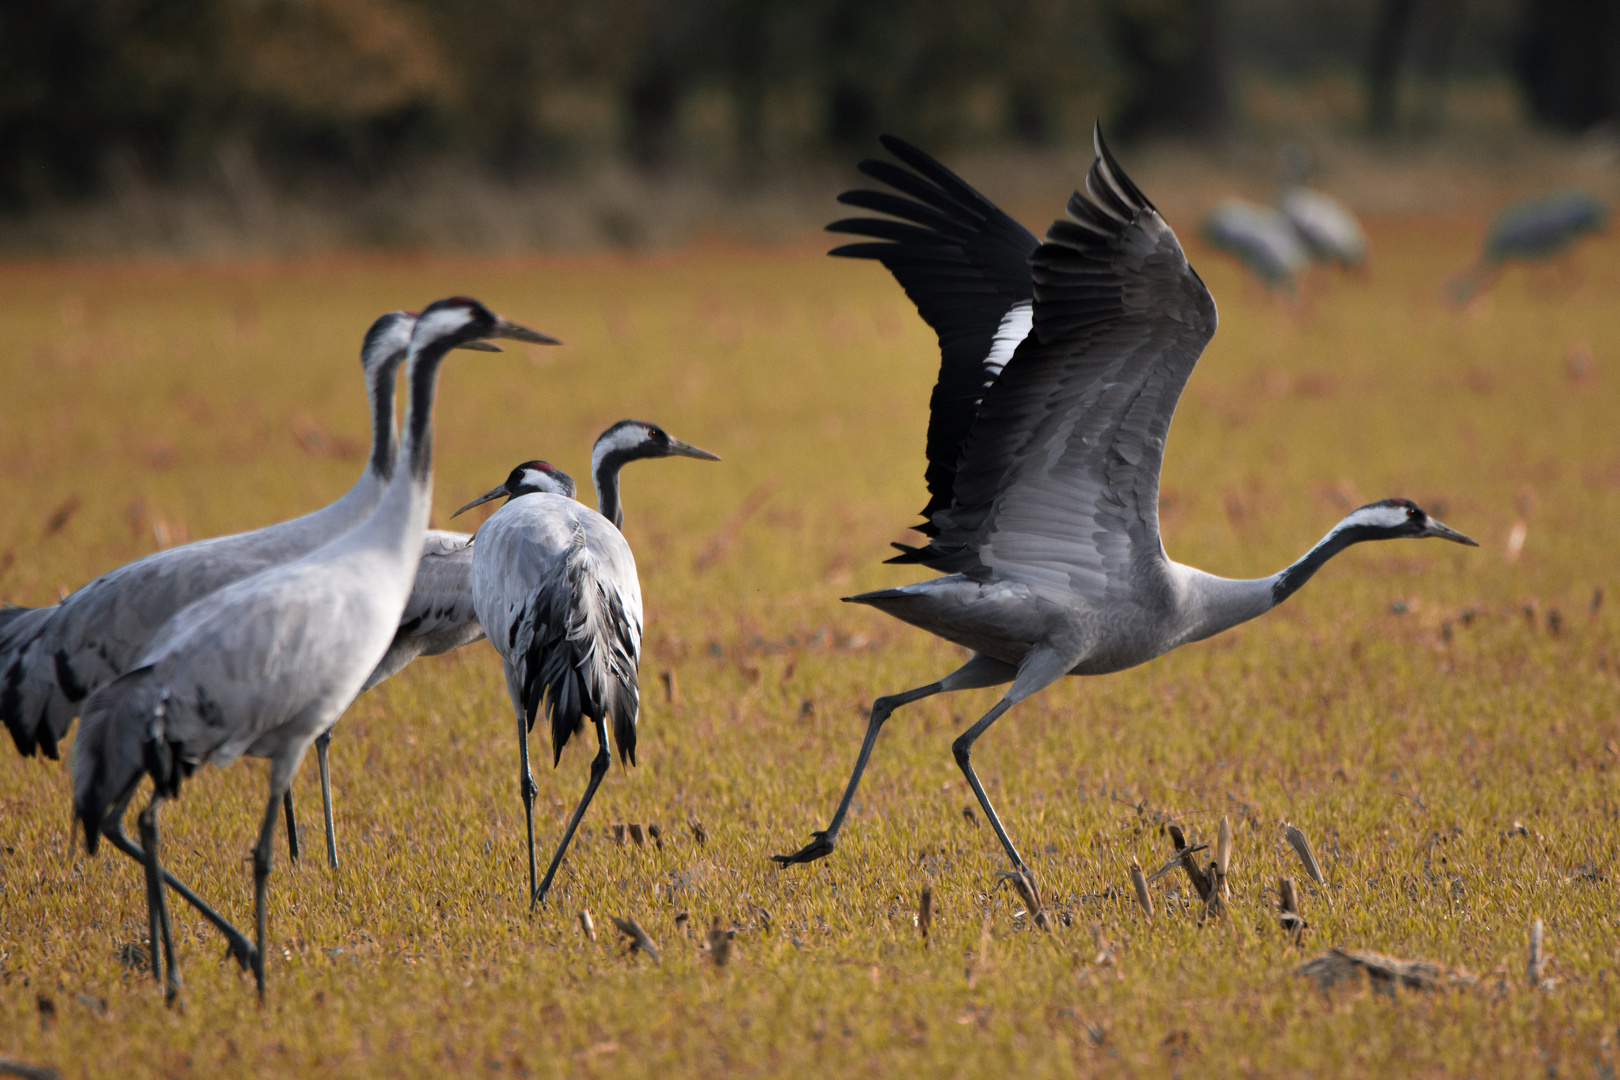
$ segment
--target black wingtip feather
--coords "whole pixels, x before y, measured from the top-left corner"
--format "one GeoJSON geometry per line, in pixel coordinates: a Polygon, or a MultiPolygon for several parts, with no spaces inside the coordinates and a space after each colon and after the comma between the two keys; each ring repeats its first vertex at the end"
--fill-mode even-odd
{"type": "Polygon", "coordinates": [[[1157,212],[1157,208],[1134,183],[1119,165],[1104,141],[1099,120],[1094,127],[1094,148],[1099,162],[1092,165],[1095,171],[1100,163],[1130,201],[1134,202],[1144,208],[1157,212]]]}
{"type": "MultiPolygon", "coordinates": [[[[896,136],[885,134],[878,141],[897,161],[870,159],[859,162],[858,170],[890,190],[857,189],[841,194],[838,201],[888,218],[844,218],[828,226],[828,232],[873,238],[833,248],[831,256],[878,261],[893,274],[926,322],[937,332],[941,349],[941,368],[930,404],[925,481],[931,497],[922,515],[926,520],[950,505],[957,463],[986,385],[998,375],[986,365],[997,335],[1009,311],[1034,296],[1029,259],[1039,245],[1037,238],[937,160],[896,136]]],[[[939,530],[929,519],[917,529],[930,536],[939,530]]],[[[921,561],[907,554],[902,561],[921,561]]]]}
{"type": "Polygon", "coordinates": [[[891,542],[891,547],[897,550],[902,554],[884,560],[885,564],[912,564],[922,562],[925,554],[925,549],[898,542],[891,542]]]}

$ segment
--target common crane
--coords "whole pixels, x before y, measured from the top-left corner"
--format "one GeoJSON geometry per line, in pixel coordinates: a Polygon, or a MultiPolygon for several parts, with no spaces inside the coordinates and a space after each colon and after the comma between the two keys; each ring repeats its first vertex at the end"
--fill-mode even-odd
{"type": "Polygon", "coordinates": [[[1367,248],[1365,233],[1353,212],[1335,197],[1305,186],[1315,164],[1313,152],[1302,142],[1290,142],[1279,153],[1279,164],[1284,180],[1284,187],[1278,199],[1278,208],[1291,224],[1312,257],[1318,261],[1336,263],[1348,269],[1358,269],[1365,264],[1367,248]]]}
{"type": "MultiPolygon", "coordinates": [[[[360,353],[372,420],[371,446],[366,467],[347,494],[318,511],[267,527],[162,550],[103,574],[55,605],[18,613],[0,621],[0,716],[24,757],[39,752],[53,760],[86,695],[130,669],[158,629],[191,601],[266,568],[294,560],[366,519],[378,504],[392,474],[396,440],[394,408],[396,376],[416,320],[416,313],[395,311],[381,316],[368,330],[360,353]]],[[[486,350],[497,347],[471,341],[463,347],[486,350]]]]}
{"type": "Polygon", "coordinates": [[[1305,242],[1287,217],[1279,210],[1233,198],[1223,201],[1210,211],[1203,223],[1203,237],[1214,248],[1237,259],[1267,286],[1291,292],[1296,288],[1296,278],[1309,265],[1310,255],[1305,242]]]}
{"type": "Polygon", "coordinates": [[[631,460],[677,456],[719,461],[718,456],[671,437],[656,424],[624,419],[607,429],[593,444],[592,473],[599,509],[595,512],[572,499],[573,480],[538,461],[514,469],[505,482],[456,512],[505,496],[509,500],[479,528],[473,547],[473,596],[479,622],[501,656],[508,692],[517,720],[520,761],[520,791],[525,807],[531,908],[543,901],[571,840],[610,763],[609,720],[622,763],[634,765],[639,694],[637,676],[642,628],[641,595],[633,554],[623,535],[618,472],[631,460]],[[543,879],[536,885],[533,806],[537,791],[529,765],[528,739],[543,697],[550,721],[555,765],[568,741],[590,717],[599,743],[585,791],[570,820],[543,879]],[[525,484],[551,486],[540,494],[523,494],[525,484]]]}
{"type": "Polygon", "coordinates": [[[405,361],[409,389],[404,436],[389,483],[374,513],[355,528],[300,558],[235,582],[184,607],[155,634],[135,668],[88,697],[73,764],[75,812],[90,851],[121,815],[143,774],[152,777],[154,795],[139,817],[147,890],[153,973],[161,981],[167,968],[167,997],[172,1001],[179,988],[158,852],[157,812],[200,763],[225,767],[244,754],[269,758],[269,799],[253,854],[257,938],[250,957],[260,997],[264,994],[265,901],[278,808],[311,741],[339,718],[384,655],[395,634],[418,567],[431,502],[433,453],[432,410],[440,365],[452,347],[493,336],[545,344],[555,340],[498,317],[475,300],[459,297],[430,304],[415,323],[405,361]]]}
{"type": "Polygon", "coordinates": [[[1329,195],[1303,186],[1296,186],[1286,189],[1279,198],[1278,207],[1316,261],[1336,263],[1348,269],[1360,268],[1366,261],[1367,242],[1359,221],[1343,203],[1329,195]]]}
{"type": "Polygon", "coordinates": [[[1016,870],[1028,870],[974,772],[970,756],[976,740],[1009,708],[1066,675],[1099,675],[1128,668],[1261,615],[1294,593],[1329,559],[1357,541],[1435,536],[1474,545],[1406,500],[1388,499],[1352,511],[1300,560],[1269,578],[1223,579],[1169,560],[1161,544],[1157,515],[1163,445],[1176,402],[1217,322],[1214,303],[1162,217],[1113,160],[1098,131],[1085,194],[1076,193],[1041,243],[933,158],[892,137],[883,143],[910,171],[885,162],[862,162],[862,171],[905,194],[853,191],[840,200],[902,220],[859,218],[836,222],[828,229],[889,242],[847,244],[831,254],[878,260],[890,269],[940,337],[942,360],[928,436],[926,547],[905,546],[892,562],[922,564],[947,576],[851,597],[973,651],[957,671],[921,687],[876,699],[852,776],[828,827],[795,854],[773,856],[782,865],[808,862],[831,854],[882,725],[897,707],[943,692],[1012,684],[1000,701],[953,742],[954,757],[1016,870]]]}
{"type": "Polygon", "coordinates": [[[1513,261],[1533,262],[1554,257],[1567,251],[1584,236],[1600,233],[1606,226],[1610,210],[1604,201],[1586,191],[1572,190],[1534,197],[1509,206],[1496,217],[1489,228],[1480,257],[1473,265],[1453,277],[1447,287],[1447,295],[1453,305],[1461,307],[1490,284],[1503,264],[1513,261]]]}

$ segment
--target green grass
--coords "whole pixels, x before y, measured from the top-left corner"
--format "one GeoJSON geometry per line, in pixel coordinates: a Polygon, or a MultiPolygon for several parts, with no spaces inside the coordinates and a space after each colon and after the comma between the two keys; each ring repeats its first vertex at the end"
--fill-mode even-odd
{"type": "MultiPolygon", "coordinates": [[[[154,526],[191,538],[272,522],[334,498],[359,470],[366,423],[355,352],[376,313],[460,291],[568,342],[562,349],[462,355],[446,369],[438,418],[437,522],[527,458],[542,455],[583,479],[594,433],[624,415],[650,419],[727,460],[652,462],[626,472],[626,515],[647,602],[639,769],[611,771],[544,912],[527,913],[512,719],[489,646],[419,663],[355,704],[333,742],[341,869],[321,858],[315,769],[299,776],[306,862],[289,869],[281,842],[271,886],[269,1000],[262,1009],[208,927],[178,907],[183,1012],[118,955],[145,934],[141,877],[116,851],[88,858],[73,844],[65,767],[10,757],[0,774],[0,1054],[59,1065],[68,1076],[546,1076],[1589,1075],[1614,1066],[1620,957],[1615,898],[1620,662],[1614,607],[1587,614],[1594,587],[1610,588],[1619,523],[1620,241],[1586,246],[1570,273],[1513,271],[1467,315],[1439,306],[1439,281],[1471,255],[1471,228],[1407,223],[1375,229],[1371,275],[1320,278],[1303,308],[1279,307],[1203,248],[1190,253],[1221,304],[1222,326],[1183,398],[1164,467],[1164,537],[1172,557],[1233,577],[1267,573],[1290,561],[1359,501],[1407,494],[1484,545],[1397,542],[1353,548],[1277,613],[1128,673],[1059,684],[1014,710],[979,743],[977,766],[1061,920],[1052,934],[1033,929],[995,875],[1003,862],[948,751],[952,737],[996,699],[994,690],[933,699],[900,711],[886,729],[836,854],[783,872],[767,856],[795,849],[831,815],[874,696],[931,681],[959,663],[959,650],[837,597],[918,576],[879,562],[923,502],[921,451],[936,345],[882,269],[824,259],[818,246],[766,254],[713,249],[649,260],[352,261],[197,270],[0,265],[0,599],[36,604],[154,546],[154,526]],[[1231,917],[1199,925],[1180,873],[1153,885],[1159,917],[1149,923],[1129,900],[1129,858],[1153,869],[1171,850],[1157,823],[1168,813],[1205,841],[1226,814],[1236,827],[1231,917]],[[1293,972],[1331,944],[1431,959],[1481,975],[1478,989],[1391,998],[1358,988],[1325,996],[1293,972]],[[1302,880],[1304,947],[1284,937],[1273,915],[1278,875],[1302,880]],[[1281,836],[1285,819],[1312,837],[1330,887],[1309,885],[1281,836]],[[634,915],[664,949],[661,965],[625,952],[607,916],[634,915]],[[1526,931],[1545,919],[1552,989],[1526,986],[1526,931]],[[732,963],[718,970],[698,945],[714,918],[737,931],[732,963]],[[613,822],[659,823],[663,849],[614,844],[613,822]],[[933,886],[935,933],[925,949],[912,920],[921,887],[933,886]],[[1580,342],[1597,358],[1593,377],[1572,381],[1563,353],[1580,342]],[[1504,555],[1509,528],[1523,518],[1528,538],[1516,562],[1504,555]],[[78,509],[49,536],[46,521],[75,498],[78,509]],[[579,910],[593,912],[600,940],[581,936],[579,910]],[[662,671],[676,673],[679,703],[664,700],[662,671]]],[[[260,763],[200,772],[163,816],[167,863],[244,927],[251,922],[250,848],[265,789],[260,763]]],[[[537,734],[542,857],[582,789],[591,746],[581,739],[554,772],[537,734]]]]}

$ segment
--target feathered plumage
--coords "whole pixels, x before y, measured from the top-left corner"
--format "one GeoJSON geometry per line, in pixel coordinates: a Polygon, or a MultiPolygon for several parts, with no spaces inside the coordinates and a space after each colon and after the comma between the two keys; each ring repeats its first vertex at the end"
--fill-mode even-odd
{"type": "MultiPolygon", "coordinates": [[[[1169,427],[1181,393],[1216,326],[1215,304],[1165,220],[1110,155],[1099,134],[1086,184],[1029,259],[1030,329],[983,393],[956,459],[948,503],[931,502],[933,538],[924,548],[905,548],[903,559],[947,573],[938,579],[848,597],[972,650],[970,660],[942,680],[876,700],[856,766],[829,826],[798,852],[773,857],[782,864],[810,862],[831,853],[883,723],[896,707],[942,692],[1011,684],[999,702],[952,745],[956,760],[1015,868],[1026,869],[971,766],[973,743],[1009,708],[1066,674],[1091,675],[1123,670],[1257,616],[1288,597],[1332,555],[1361,540],[1432,536],[1473,543],[1402,500],[1375,504],[1354,512],[1294,566],[1269,578],[1234,582],[1170,561],[1160,539],[1158,514],[1159,474],[1169,427]]],[[[949,291],[918,298],[918,305],[954,302],[949,291]]]]}

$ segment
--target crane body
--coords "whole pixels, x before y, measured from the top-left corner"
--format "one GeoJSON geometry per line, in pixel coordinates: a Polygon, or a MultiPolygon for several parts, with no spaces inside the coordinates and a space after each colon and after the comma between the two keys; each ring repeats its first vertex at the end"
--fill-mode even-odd
{"type": "Polygon", "coordinates": [[[1204,239],[1214,248],[1237,259],[1267,286],[1292,292],[1298,277],[1310,263],[1310,251],[1288,217],[1278,210],[1237,199],[1228,199],[1218,204],[1206,217],[1203,226],[1204,239]]]}

